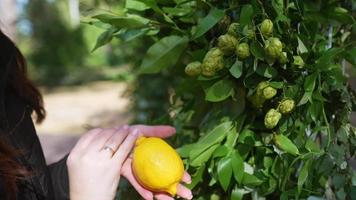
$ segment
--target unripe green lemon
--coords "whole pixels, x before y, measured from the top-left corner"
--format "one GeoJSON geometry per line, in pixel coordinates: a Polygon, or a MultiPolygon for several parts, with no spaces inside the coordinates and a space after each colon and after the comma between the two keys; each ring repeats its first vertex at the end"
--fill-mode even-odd
{"type": "Polygon", "coordinates": [[[261,33],[262,33],[264,37],[270,37],[272,35],[273,29],[273,22],[269,19],[265,19],[261,24],[261,33]]]}
{"type": "Polygon", "coordinates": [[[278,58],[282,52],[283,47],[282,42],[278,39],[280,38],[272,37],[267,40],[266,39],[265,47],[265,51],[267,54],[268,55],[273,58],[278,58]]]}
{"type": "Polygon", "coordinates": [[[276,127],[276,126],[281,118],[281,116],[282,116],[280,112],[279,112],[275,109],[270,109],[265,116],[264,123],[266,128],[271,129],[275,127],[276,127]]]}
{"type": "Polygon", "coordinates": [[[266,99],[270,99],[274,97],[277,93],[277,90],[270,86],[268,86],[264,88],[263,91],[263,97],[266,99]]]}
{"type": "Polygon", "coordinates": [[[224,54],[225,55],[231,55],[234,51],[236,47],[237,43],[238,45],[238,41],[234,36],[227,34],[223,35],[221,35],[218,39],[218,45],[217,45],[219,48],[224,54]]]}
{"type": "Polygon", "coordinates": [[[190,76],[196,76],[200,74],[201,74],[201,63],[197,61],[193,62],[192,62],[188,64],[185,68],[185,73],[190,76]]]}
{"type": "Polygon", "coordinates": [[[283,99],[278,106],[278,111],[282,113],[283,114],[287,114],[291,112],[294,108],[295,107],[295,103],[294,100],[290,99],[283,99]]]}
{"type": "Polygon", "coordinates": [[[223,55],[223,53],[219,48],[215,47],[213,48],[211,48],[206,54],[204,58],[204,60],[208,59],[212,59],[218,57],[222,57],[223,55]]]}
{"type": "Polygon", "coordinates": [[[258,96],[263,97],[263,90],[270,85],[269,84],[269,83],[265,81],[263,81],[259,83],[256,88],[256,93],[258,96]]]}
{"type": "Polygon", "coordinates": [[[241,59],[245,59],[250,56],[250,52],[249,45],[246,43],[242,43],[238,44],[238,45],[236,49],[236,52],[237,56],[241,59]]]}
{"type": "Polygon", "coordinates": [[[210,77],[215,75],[216,73],[215,66],[210,64],[206,62],[204,62],[201,66],[202,71],[201,72],[202,75],[210,77]]]}
{"type": "Polygon", "coordinates": [[[236,38],[238,38],[238,29],[240,25],[238,24],[240,23],[231,23],[228,29],[227,34],[234,36],[236,38]]]}
{"type": "Polygon", "coordinates": [[[216,72],[224,68],[223,52],[218,48],[214,47],[216,48],[211,48],[204,57],[202,65],[201,64],[202,74],[205,76],[213,76],[217,73],[216,72]]]}

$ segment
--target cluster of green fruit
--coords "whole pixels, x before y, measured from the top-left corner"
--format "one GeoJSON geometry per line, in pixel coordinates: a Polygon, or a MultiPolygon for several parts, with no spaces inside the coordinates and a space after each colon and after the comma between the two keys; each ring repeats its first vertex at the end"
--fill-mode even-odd
{"type": "MultiPolygon", "coordinates": [[[[217,46],[210,49],[206,54],[202,62],[196,61],[188,64],[185,69],[186,74],[190,76],[196,76],[201,74],[208,77],[214,76],[217,72],[224,68],[224,56],[230,56],[235,53],[239,60],[243,60],[247,58],[251,55],[250,50],[249,44],[246,42],[239,42],[246,39],[253,39],[256,37],[254,28],[246,26],[241,31],[239,23],[233,23],[229,25],[229,26],[226,34],[220,36],[217,40],[217,46]],[[240,39],[239,32],[242,32],[243,37],[240,39]]],[[[283,52],[283,45],[279,38],[275,37],[272,37],[273,29],[273,22],[269,19],[265,19],[259,26],[261,33],[264,39],[264,49],[269,61],[273,61],[278,60],[280,64],[286,64],[288,61],[286,52],[283,52]]],[[[295,60],[298,66],[305,64],[300,56],[295,56],[295,60]]]]}
{"type": "MultiPolygon", "coordinates": [[[[295,103],[293,99],[284,98],[278,105],[276,109],[273,108],[268,111],[265,116],[264,123],[266,128],[271,129],[275,127],[278,123],[282,116],[282,114],[288,114],[293,110],[295,106],[295,103]]],[[[264,81],[258,84],[256,90],[254,94],[248,97],[249,101],[251,102],[253,106],[259,109],[263,107],[264,102],[273,98],[277,93],[277,89],[271,86],[268,82],[264,81]]]]}
{"type": "Polygon", "coordinates": [[[267,112],[264,119],[264,123],[266,128],[271,129],[275,127],[278,123],[282,116],[282,114],[288,114],[294,109],[295,105],[295,104],[294,100],[290,99],[283,99],[279,104],[277,108],[276,109],[272,108],[267,112]]]}
{"type": "MultiPolygon", "coordinates": [[[[249,44],[246,42],[239,42],[241,41],[256,40],[255,29],[246,25],[241,31],[239,23],[231,23],[229,26],[226,34],[220,36],[217,40],[217,46],[210,49],[206,54],[202,62],[196,61],[189,63],[185,68],[186,75],[195,76],[201,75],[209,77],[214,76],[216,73],[224,68],[224,56],[233,56],[234,53],[240,61],[248,58],[251,54],[249,44]],[[242,33],[242,37],[238,36],[242,33]]],[[[282,65],[286,64],[288,62],[287,53],[283,51],[283,45],[279,38],[275,37],[272,37],[273,33],[273,22],[269,19],[265,19],[258,27],[259,31],[264,42],[264,49],[266,57],[266,61],[269,63],[273,63],[277,61],[282,65]]],[[[295,102],[291,99],[283,99],[276,109],[272,108],[266,113],[264,121],[266,128],[272,129],[277,125],[283,114],[288,114],[295,108],[295,102]]],[[[273,98],[277,93],[277,89],[273,87],[267,82],[263,81],[258,84],[254,94],[248,97],[249,100],[255,108],[262,109],[264,102],[273,98]]],[[[303,59],[299,56],[293,56],[294,60],[293,64],[302,67],[304,63],[303,59]]]]}

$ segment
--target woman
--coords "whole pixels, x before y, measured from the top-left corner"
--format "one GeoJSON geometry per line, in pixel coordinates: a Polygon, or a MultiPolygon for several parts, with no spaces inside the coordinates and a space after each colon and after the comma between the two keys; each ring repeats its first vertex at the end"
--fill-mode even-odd
{"type": "MultiPolygon", "coordinates": [[[[69,155],[58,162],[49,166],[46,165],[42,150],[32,122],[31,115],[35,117],[36,122],[40,122],[46,117],[41,95],[26,76],[26,65],[23,56],[10,39],[0,31],[0,199],[39,200],[45,199],[98,200],[112,200],[115,196],[121,175],[127,179],[144,199],[151,199],[155,198],[163,200],[174,199],[168,195],[154,193],[144,188],[135,180],[131,168],[131,160],[128,156],[134,145],[136,139],[140,134],[148,136],[163,137],[169,137],[175,133],[175,129],[169,126],[146,126],[142,125],[126,126],[108,129],[95,129],[90,131],[82,136],[69,155]]],[[[184,198],[191,199],[192,195],[190,190],[179,184],[178,195],[184,198]]],[[[190,183],[189,175],[185,173],[182,182],[190,183]]]]}

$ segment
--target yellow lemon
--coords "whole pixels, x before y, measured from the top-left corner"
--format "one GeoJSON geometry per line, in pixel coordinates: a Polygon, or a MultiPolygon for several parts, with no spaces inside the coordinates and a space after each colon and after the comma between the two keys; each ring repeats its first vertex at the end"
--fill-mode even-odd
{"type": "Polygon", "coordinates": [[[174,149],[162,139],[153,137],[147,138],[141,137],[136,141],[136,145],[134,149],[133,156],[132,168],[135,176],[139,183],[148,189],[158,192],[166,192],[174,196],[177,190],[177,186],[181,180],[183,176],[184,172],[184,166],[182,161],[180,157],[174,149]]]}

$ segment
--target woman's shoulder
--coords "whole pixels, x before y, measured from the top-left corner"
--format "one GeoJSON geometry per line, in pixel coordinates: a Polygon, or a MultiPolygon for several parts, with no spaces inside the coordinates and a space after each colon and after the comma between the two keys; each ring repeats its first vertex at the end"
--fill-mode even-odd
{"type": "Polygon", "coordinates": [[[27,104],[23,99],[18,96],[10,92],[6,94],[5,99],[5,103],[4,101],[6,119],[8,123],[8,125],[10,129],[14,127],[26,119],[26,115],[30,113],[31,111],[30,107],[27,104]]]}

